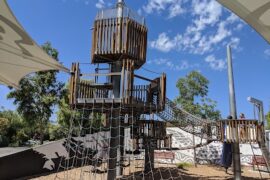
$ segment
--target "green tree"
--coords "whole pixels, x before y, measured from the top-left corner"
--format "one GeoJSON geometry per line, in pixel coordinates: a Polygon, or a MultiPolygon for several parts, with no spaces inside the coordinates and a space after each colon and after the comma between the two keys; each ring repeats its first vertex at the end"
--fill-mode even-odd
{"type": "MultiPolygon", "coordinates": [[[[29,132],[25,126],[25,124],[23,121],[23,120],[16,111],[4,110],[3,108],[0,112],[0,136],[2,137],[2,141],[4,139],[6,139],[7,144],[4,144],[7,146],[8,144],[14,146],[20,145],[27,141],[29,138],[29,132]]],[[[1,141],[0,143],[1,145],[1,141]]]]}
{"type": "MultiPolygon", "coordinates": [[[[71,119],[72,121],[73,129],[73,133],[77,135],[81,135],[94,133],[100,130],[100,128],[105,128],[104,126],[106,119],[105,115],[101,113],[94,113],[90,110],[80,109],[72,109],[69,104],[69,89],[68,85],[66,85],[63,91],[62,97],[61,98],[59,102],[59,108],[57,114],[57,120],[59,127],[60,125],[61,134],[67,134],[71,124],[71,119]],[[80,127],[85,127],[81,130],[80,127]]],[[[54,130],[58,129],[54,126],[54,130]]],[[[54,133],[53,130],[52,133],[54,133]]]]}
{"type": "Polygon", "coordinates": [[[66,85],[63,90],[62,96],[59,102],[59,108],[57,112],[57,121],[59,125],[67,131],[69,129],[70,125],[70,120],[72,116],[73,111],[70,107],[69,102],[69,87],[70,86],[66,85]]]}
{"type": "MultiPolygon", "coordinates": [[[[43,144],[44,136],[48,129],[49,120],[53,112],[53,107],[58,104],[62,94],[62,89],[64,85],[63,83],[57,81],[57,76],[58,71],[53,70],[49,71],[46,71],[34,73],[23,78],[20,82],[20,90],[13,90],[8,94],[8,98],[12,98],[17,106],[17,110],[22,116],[28,124],[30,126],[35,129],[36,133],[40,134],[40,143],[43,144]]],[[[58,60],[58,51],[52,47],[50,43],[45,43],[42,47],[45,52],[56,60],[58,60]]]]}
{"type": "Polygon", "coordinates": [[[220,111],[216,110],[216,102],[211,99],[207,97],[208,93],[208,90],[209,80],[200,73],[196,71],[192,71],[185,77],[179,79],[176,86],[179,90],[179,96],[175,99],[176,103],[180,104],[182,108],[191,113],[192,114],[202,117],[202,118],[215,119],[215,120],[220,118],[220,111]]]}
{"type": "Polygon", "coordinates": [[[268,131],[270,128],[270,111],[269,111],[266,116],[267,126],[268,131]]]}

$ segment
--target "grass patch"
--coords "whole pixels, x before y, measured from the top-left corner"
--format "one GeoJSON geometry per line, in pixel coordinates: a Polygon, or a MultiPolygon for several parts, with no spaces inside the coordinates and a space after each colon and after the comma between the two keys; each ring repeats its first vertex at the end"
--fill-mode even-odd
{"type": "Polygon", "coordinates": [[[181,162],[183,163],[177,163],[176,166],[180,169],[189,168],[187,167],[192,167],[193,165],[193,164],[185,162],[181,162]]]}

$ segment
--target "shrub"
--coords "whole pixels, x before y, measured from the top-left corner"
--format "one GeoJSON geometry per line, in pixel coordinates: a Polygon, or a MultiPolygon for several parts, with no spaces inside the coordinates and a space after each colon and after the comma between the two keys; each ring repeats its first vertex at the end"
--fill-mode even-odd
{"type": "Polygon", "coordinates": [[[7,147],[9,144],[9,140],[6,136],[0,135],[0,147],[7,147]]]}
{"type": "Polygon", "coordinates": [[[10,126],[10,123],[8,119],[4,118],[1,118],[0,116],[0,135],[6,135],[7,131],[10,126]]]}
{"type": "Polygon", "coordinates": [[[61,139],[66,137],[66,133],[64,128],[58,125],[56,125],[50,124],[49,129],[49,140],[52,141],[61,139]]]}
{"type": "Polygon", "coordinates": [[[177,166],[178,168],[182,169],[187,168],[192,166],[192,164],[191,163],[183,162],[182,163],[178,163],[177,166]]]}
{"type": "Polygon", "coordinates": [[[16,139],[19,145],[22,145],[29,139],[27,135],[24,131],[25,130],[19,130],[16,135],[16,139]]]}

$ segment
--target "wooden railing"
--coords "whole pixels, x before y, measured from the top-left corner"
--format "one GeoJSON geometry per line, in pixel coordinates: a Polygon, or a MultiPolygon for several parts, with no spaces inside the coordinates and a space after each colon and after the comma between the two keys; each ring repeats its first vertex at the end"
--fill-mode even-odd
{"type": "Polygon", "coordinates": [[[109,89],[97,88],[95,84],[92,82],[88,80],[80,80],[79,85],[78,91],[77,98],[82,98],[80,99],[86,98],[84,99],[93,98],[102,98],[102,99],[111,97],[112,91],[113,90],[109,89]]]}
{"type": "Polygon", "coordinates": [[[132,90],[126,90],[127,92],[126,94],[128,98],[130,97],[132,98],[131,103],[135,101],[144,103],[148,102],[149,90],[149,86],[147,85],[135,85],[132,90]]]}
{"type": "Polygon", "coordinates": [[[80,74],[79,63],[72,63],[71,72],[71,76],[69,84],[69,92],[70,90],[69,101],[70,105],[75,105],[77,101],[77,97],[79,86],[78,82],[80,82],[80,74]]]}
{"type": "Polygon", "coordinates": [[[220,120],[221,134],[221,140],[222,142],[235,143],[257,143],[263,141],[264,135],[264,127],[262,123],[260,123],[256,120],[220,120]]]}
{"type": "MultiPolygon", "coordinates": [[[[114,85],[110,82],[105,82],[101,83],[94,80],[81,79],[81,77],[93,77],[97,80],[99,76],[111,77],[112,76],[121,76],[120,91],[120,96],[116,101],[128,105],[128,107],[136,107],[137,105],[141,107],[145,106],[149,109],[153,110],[155,108],[160,111],[165,107],[166,83],[166,78],[165,73],[160,77],[153,80],[140,76],[135,76],[141,78],[141,79],[149,82],[145,85],[134,85],[134,76],[131,69],[128,65],[125,70],[125,64],[124,64],[121,72],[95,73],[82,74],[80,71],[79,64],[74,62],[71,69],[70,90],[70,103],[73,107],[78,101],[82,102],[88,102],[83,100],[86,99],[101,99],[108,100],[111,104],[111,100],[115,99],[113,92],[114,85]]],[[[90,100],[89,102],[94,102],[90,100]]],[[[103,102],[102,100],[98,102],[103,102]]]]}

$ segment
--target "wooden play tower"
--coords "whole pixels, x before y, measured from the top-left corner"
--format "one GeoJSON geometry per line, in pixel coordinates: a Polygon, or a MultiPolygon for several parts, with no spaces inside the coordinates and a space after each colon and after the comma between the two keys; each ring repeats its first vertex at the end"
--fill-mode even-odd
{"type": "Polygon", "coordinates": [[[187,112],[166,97],[166,76],[164,73],[153,79],[136,74],[136,71],[142,67],[146,61],[147,43],[147,27],[144,19],[125,6],[123,0],[119,0],[114,8],[99,11],[96,16],[92,35],[91,64],[96,66],[93,73],[82,73],[82,69],[85,69],[86,64],[73,63],[71,68],[70,91],[70,106],[74,109],[83,109],[90,110],[94,113],[100,113],[105,116],[106,121],[104,126],[109,127],[110,131],[110,137],[107,167],[107,180],[113,180],[119,178],[123,174],[124,144],[125,130],[130,128],[130,138],[133,140],[135,149],[139,147],[139,141],[141,147],[144,151],[144,171],[146,174],[154,170],[154,149],[172,149],[172,136],[166,133],[166,125],[168,121],[175,126],[185,131],[200,137],[207,139],[207,142],[216,141],[231,143],[258,143],[266,156],[268,167],[270,163],[269,156],[265,150],[264,125],[255,120],[224,120],[212,121],[199,118],[187,112]],[[158,116],[162,121],[154,120],[154,114],[158,116]],[[214,132],[210,129],[216,129],[214,132]]]}
{"type": "Polygon", "coordinates": [[[92,37],[91,63],[97,66],[94,73],[82,73],[81,68],[79,63],[73,63],[71,68],[70,91],[70,106],[77,109],[82,108],[92,109],[97,113],[102,113],[115,120],[108,120],[106,125],[110,127],[110,141],[109,160],[107,169],[108,173],[108,179],[115,179],[122,175],[121,158],[123,155],[123,143],[124,132],[123,128],[128,125],[132,125],[131,132],[131,137],[136,143],[142,138],[145,151],[145,167],[144,171],[151,171],[154,167],[154,149],[161,148],[160,143],[161,141],[165,142],[166,146],[170,147],[170,136],[166,135],[166,123],[150,120],[141,120],[140,116],[143,114],[150,116],[163,110],[165,106],[166,92],[166,75],[164,74],[154,79],[150,79],[134,73],[146,62],[147,40],[147,28],[144,19],[126,7],[122,0],[118,0],[115,8],[103,10],[99,11],[95,19],[92,37]],[[126,123],[118,117],[127,117],[134,117],[126,123]],[[92,77],[91,81],[84,77],[92,77]],[[142,84],[136,84],[137,82],[142,84]]]}

